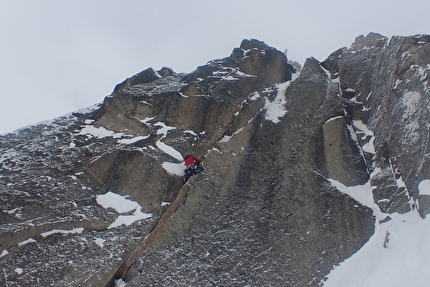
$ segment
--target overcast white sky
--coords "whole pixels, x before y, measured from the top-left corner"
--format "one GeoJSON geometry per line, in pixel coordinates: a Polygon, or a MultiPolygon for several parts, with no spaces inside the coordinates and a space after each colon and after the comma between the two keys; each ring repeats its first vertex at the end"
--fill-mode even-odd
{"type": "Polygon", "coordinates": [[[110,94],[117,83],[149,67],[157,69],[167,65],[177,72],[189,72],[210,60],[229,56],[233,48],[239,46],[242,39],[256,38],[282,51],[288,49],[288,58],[303,63],[305,59],[312,56],[321,61],[335,50],[345,46],[349,47],[357,36],[371,32],[377,32],[386,36],[399,35],[430,34],[430,1],[420,0],[401,1],[397,0],[302,0],[298,1],[280,0],[219,0],[215,1],[193,0],[140,0],[0,0],[0,134],[14,130],[20,127],[56,117],[101,102],[105,96],[110,94]]]}

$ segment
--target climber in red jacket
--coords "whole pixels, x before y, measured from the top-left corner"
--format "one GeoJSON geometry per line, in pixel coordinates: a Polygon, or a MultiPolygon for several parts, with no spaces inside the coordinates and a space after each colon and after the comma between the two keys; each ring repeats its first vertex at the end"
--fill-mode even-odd
{"type": "Polygon", "coordinates": [[[200,164],[201,161],[197,158],[191,155],[186,155],[184,158],[185,164],[187,168],[192,164],[196,165],[200,164]]]}
{"type": "Polygon", "coordinates": [[[200,166],[201,160],[195,157],[190,155],[186,155],[184,158],[184,160],[186,168],[183,180],[184,183],[193,175],[203,171],[204,170],[203,167],[200,166]]]}

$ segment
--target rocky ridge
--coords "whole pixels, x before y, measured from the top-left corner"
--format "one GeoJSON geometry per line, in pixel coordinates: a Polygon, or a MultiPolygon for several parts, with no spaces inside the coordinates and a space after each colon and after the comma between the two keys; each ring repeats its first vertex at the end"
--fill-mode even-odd
{"type": "Polygon", "coordinates": [[[355,253],[372,235],[375,224],[383,224],[393,212],[419,212],[423,218],[430,210],[429,195],[419,193],[419,184],[429,178],[428,150],[430,39],[425,35],[387,38],[375,33],[357,38],[351,47],[339,49],[321,63],[313,58],[308,59],[299,74],[281,52],[257,40],[245,40],[227,58],[211,61],[189,74],[178,74],[167,67],[157,71],[150,68],[118,84],[102,104],[55,120],[51,123],[26,128],[0,137],[0,195],[2,206],[0,217],[2,282],[9,285],[88,286],[107,286],[113,282],[121,265],[150,232],[182,186],[178,173],[183,154],[191,153],[204,159],[205,171],[189,189],[186,199],[167,222],[160,235],[127,276],[128,286],[157,285],[319,286],[332,267],[355,253]],[[127,197],[153,216],[127,225],[111,226],[119,216],[134,216],[139,208],[122,213],[102,206],[98,197],[110,191],[127,197]],[[348,186],[370,184],[378,214],[337,189],[333,181],[348,186]]]}

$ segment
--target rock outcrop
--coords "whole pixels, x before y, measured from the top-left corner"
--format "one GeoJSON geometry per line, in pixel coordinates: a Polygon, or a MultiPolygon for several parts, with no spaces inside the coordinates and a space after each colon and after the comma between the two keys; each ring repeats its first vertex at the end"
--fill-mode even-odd
{"type": "Polygon", "coordinates": [[[121,274],[130,286],[224,285],[319,286],[333,267],[359,250],[373,233],[375,224],[383,224],[384,220],[375,216],[372,209],[379,208],[381,214],[415,212],[418,207],[422,218],[430,212],[429,195],[419,193],[419,183],[430,178],[428,114],[430,37],[425,35],[387,38],[375,33],[357,38],[351,47],[337,50],[323,62],[309,57],[298,74],[283,53],[257,40],[245,40],[227,58],[210,61],[189,74],[178,74],[167,67],[157,71],[150,68],[124,81],[98,106],[57,119],[51,123],[27,128],[0,137],[0,196],[2,203],[0,218],[0,261],[3,271],[0,281],[6,285],[110,286],[121,274]],[[138,250],[181,188],[181,161],[184,154],[191,154],[204,159],[205,172],[194,179],[182,204],[158,231],[147,251],[125,274],[121,271],[130,256],[138,250]],[[370,182],[376,207],[362,204],[336,188],[364,185],[370,182]],[[115,199],[131,203],[132,208],[121,210],[102,203],[103,196],[115,194],[115,199]]]}
{"type": "MultiPolygon", "coordinates": [[[[429,36],[421,35],[406,37],[396,36],[390,39],[375,33],[370,33],[367,37],[359,36],[350,49],[341,49],[329,56],[321,65],[328,68],[332,76],[338,76],[341,89],[345,96],[344,101],[348,114],[353,120],[365,123],[375,136],[361,132],[361,136],[367,137],[372,136],[374,148],[374,164],[368,166],[370,170],[377,169],[372,175],[371,181],[374,188],[374,197],[382,210],[392,212],[405,212],[410,210],[410,196],[417,199],[419,195],[418,186],[421,181],[429,178],[429,159],[428,155],[429,137],[428,123],[430,120],[428,111],[429,85],[428,81],[430,58],[430,47],[429,36]]],[[[423,217],[427,213],[423,211],[428,209],[427,204],[420,204],[420,210],[423,217]]]]}

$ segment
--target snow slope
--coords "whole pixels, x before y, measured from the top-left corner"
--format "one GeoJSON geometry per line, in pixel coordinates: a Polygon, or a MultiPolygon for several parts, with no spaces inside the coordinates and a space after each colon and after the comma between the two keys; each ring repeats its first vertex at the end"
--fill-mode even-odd
{"type": "MultiPolygon", "coordinates": [[[[360,287],[426,286],[430,281],[430,259],[430,219],[422,219],[415,208],[404,214],[394,213],[390,214],[381,212],[380,208],[374,201],[372,187],[368,181],[365,185],[347,187],[334,179],[329,179],[330,183],[340,191],[347,194],[362,204],[372,209],[375,219],[375,232],[366,244],[352,256],[334,268],[321,284],[325,287],[360,287]]],[[[368,143],[362,147],[364,152],[376,153],[373,145],[374,135],[361,121],[354,121],[354,126],[367,135],[372,137],[368,143]]],[[[419,186],[419,194],[430,194],[430,180],[423,180],[419,186]]],[[[405,186],[401,178],[396,182],[400,186],[405,186]]],[[[380,169],[375,169],[373,173],[379,173],[380,169]]]]}
{"type": "MultiPolygon", "coordinates": [[[[378,287],[411,286],[420,287],[428,286],[430,279],[430,235],[430,218],[422,219],[416,209],[404,214],[395,213],[387,214],[380,211],[378,205],[374,203],[372,189],[369,182],[364,185],[347,187],[340,182],[330,179],[331,184],[342,192],[346,193],[362,204],[372,209],[375,217],[375,233],[363,247],[351,257],[341,263],[332,270],[326,278],[325,282],[320,282],[325,287],[378,287]]],[[[420,194],[430,194],[430,180],[424,180],[419,184],[420,194]]]]}
{"type": "Polygon", "coordinates": [[[430,279],[430,242],[430,221],[428,218],[423,220],[415,210],[405,214],[390,214],[391,220],[383,223],[376,220],[375,233],[363,247],[359,251],[336,267],[329,275],[323,287],[358,287],[364,286],[368,287],[401,286],[427,286],[430,279]]]}

